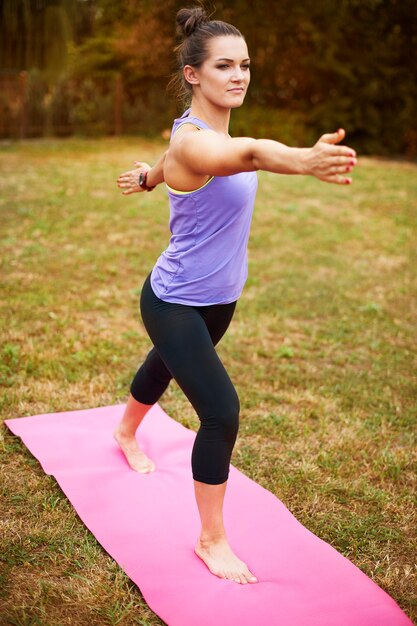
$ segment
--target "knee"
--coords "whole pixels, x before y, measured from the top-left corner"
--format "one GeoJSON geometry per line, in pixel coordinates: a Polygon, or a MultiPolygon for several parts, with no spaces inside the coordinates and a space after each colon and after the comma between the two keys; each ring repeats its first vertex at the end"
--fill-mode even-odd
{"type": "Polygon", "coordinates": [[[240,403],[236,392],[233,394],[229,394],[229,396],[221,401],[217,401],[213,414],[215,417],[214,421],[217,429],[221,429],[226,436],[231,439],[235,439],[237,435],[239,424],[240,403]]]}
{"type": "Polygon", "coordinates": [[[153,404],[157,402],[167,388],[172,377],[170,373],[161,361],[159,367],[156,359],[148,358],[139,369],[131,383],[130,392],[134,399],[145,404],[153,404]]]}

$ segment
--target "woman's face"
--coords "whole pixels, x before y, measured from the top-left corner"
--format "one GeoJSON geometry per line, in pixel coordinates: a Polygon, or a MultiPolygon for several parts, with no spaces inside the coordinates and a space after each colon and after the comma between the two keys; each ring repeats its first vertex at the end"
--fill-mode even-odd
{"type": "Polygon", "coordinates": [[[217,105],[232,108],[240,107],[243,102],[250,80],[250,71],[249,67],[250,61],[246,41],[240,36],[222,36],[209,39],[208,49],[209,55],[200,68],[195,69],[190,66],[185,66],[185,77],[194,85],[198,85],[203,96],[217,105]]]}

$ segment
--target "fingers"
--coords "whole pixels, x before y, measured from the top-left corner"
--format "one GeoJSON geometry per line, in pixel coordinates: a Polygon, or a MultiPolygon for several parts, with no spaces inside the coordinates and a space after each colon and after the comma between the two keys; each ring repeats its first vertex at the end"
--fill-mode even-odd
{"type": "Polygon", "coordinates": [[[345,175],[352,171],[354,166],[352,165],[343,165],[335,166],[337,165],[332,165],[325,174],[324,172],[317,177],[324,182],[329,182],[339,184],[350,184],[353,182],[351,177],[345,175]]]}
{"type": "Polygon", "coordinates": [[[118,183],[118,187],[121,188],[125,189],[125,190],[121,192],[125,195],[138,192],[143,191],[137,184],[133,183],[118,183]]]}
{"type": "Polygon", "coordinates": [[[118,179],[117,184],[118,187],[126,190],[121,192],[125,195],[141,190],[140,189],[137,180],[128,177],[124,179],[118,179]]]}
{"type": "Polygon", "coordinates": [[[352,171],[354,166],[356,165],[356,162],[353,162],[353,160],[349,160],[351,161],[346,162],[345,161],[343,165],[332,165],[330,168],[330,173],[333,174],[343,174],[343,173],[352,171]]]}
{"type": "Polygon", "coordinates": [[[342,166],[342,165],[349,166],[353,166],[357,164],[357,160],[355,156],[350,156],[350,152],[348,155],[335,156],[333,159],[334,164],[337,165],[335,164],[342,166]]]}
{"type": "Polygon", "coordinates": [[[125,196],[126,195],[133,193],[139,190],[138,183],[138,178],[140,170],[134,170],[125,172],[120,175],[117,180],[117,187],[121,188],[126,190],[122,192],[125,196]]]}
{"type": "Polygon", "coordinates": [[[142,171],[147,171],[152,168],[150,165],[144,162],[134,161],[135,165],[137,165],[137,169],[124,172],[120,174],[117,180],[117,186],[126,190],[121,192],[124,195],[129,195],[133,193],[141,192],[145,191],[138,185],[139,175],[142,171]]]}
{"type": "Polygon", "coordinates": [[[326,156],[332,159],[332,162],[336,164],[344,164],[357,165],[357,156],[355,150],[347,146],[337,146],[328,144],[325,142],[320,143],[322,144],[317,143],[314,147],[321,156],[326,156]]]}
{"type": "Polygon", "coordinates": [[[319,179],[325,182],[329,182],[339,184],[351,184],[353,179],[346,175],[352,171],[356,164],[356,159],[341,157],[333,157],[327,164],[320,167],[315,176],[319,179]]]}
{"type": "Polygon", "coordinates": [[[348,146],[336,145],[345,137],[345,133],[344,129],[340,129],[335,133],[324,134],[318,141],[311,150],[310,155],[310,173],[323,181],[338,184],[352,184],[352,179],[345,175],[353,170],[357,163],[356,152],[348,146]]]}
{"type": "Polygon", "coordinates": [[[334,150],[337,155],[349,157],[356,158],[356,151],[348,146],[337,146],[335,145],[345,138],[345,133],[344,129],[340,129],[334,133],[327,133],[321,136],[319,140],[317,141],[316,145],[322,142],[328,145],[326,149],[330,150],[334,150]]]}
{"type": "Polygon", "coordinates": [[[121,178],[127,179],[133,176],[134,177],[136,177],[140,175],[138,174],[145,170],[147,168],[138,167],[137,169],[126,171],[120,174],[118,178],[118,180],[123,179],[121,178]]]}
{"type": "Polygon", "coordinates": [[[119,178],[117,181],[117,185],[120,187],[129,187],[132,185],[132,181],[133,182],[131,177],[119,177],[119,178]]]}
{"type": "Polygon", "coordinates": [[[332,164],[329,168],[329,174],[341,174],[352,171],[354,167],[357,163],[356,159],[351,157],[334,157],[332,160],[332,164]]]}
{"type": "Polygon", "coordinates": [[[321,179],[325,182],[339,184],[343,185],[352,184],[352,178],[346,177],[339,174],[335,174],[328,176],[321,179]]]}
{"type": "MultiPolygon", "coordinates": [[[[135,181],[138,180],[139,174],[143,171],[147,171],[147,167],[138,167],[137,169],[124,172],[120,174],[117,180],[117,182],[135,181]]],[[[147,164],[141,164],[145,166],[147,164]]]]}
{"type": "Polygon", "coordinates": [[[344,129],[339,129],[337,132],[333,133],[327,133],[321,136],[319,140],[320,141],[327,142],[325,143],[335,144],[339,142],[344,139],[345,135],[345,133],[344,129]]]}
{"type": "Polygon", "coordinates": [[[349,184],[349,185],[353,183],[352,178],[348,178],[340,176],[337,176],[335,180],[331,182],[333,182],[337,184],[342,184],[344,185],[349,184]]]}

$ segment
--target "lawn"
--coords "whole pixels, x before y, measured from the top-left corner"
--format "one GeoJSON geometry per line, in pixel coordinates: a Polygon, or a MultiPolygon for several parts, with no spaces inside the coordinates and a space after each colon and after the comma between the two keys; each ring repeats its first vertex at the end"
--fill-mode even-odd
{"type": "MultiPolygon", "coordinates": [[[[240,430],[231,463],[277,496],[303,525],[342,553],[395,599],[411,618],[417,621],[416,510],[417,325],[416,268],[417,164],[361,157],[351,186],[333,186],[308,177],[281,176],[261,171],[249,246],[249,277],[230,328],[217,349],[239,393],[241,404],[240,430]]],[[[3,143],[0,147],[1,283],[1,319],[0,405],[2,419],[125,402],[132,376],[151,346],[137,310],[140,287],[169,238],[167,194],[163,185],[151,193],[123,196],[115,183],[119,173],[132,168],[134,159],[154,162],[167,143],[131,138],[71,139],[3,143]]],[[[163,623],[147,606],[141,594],[84,526],[52,477],[47,476],[19,439],[1,426],[0,624],[30,626],[154,625],[163,623]]],[[[199,420],[174,382],[161,400],[161,405],[171,417],[197,432],[199,420]]]]}

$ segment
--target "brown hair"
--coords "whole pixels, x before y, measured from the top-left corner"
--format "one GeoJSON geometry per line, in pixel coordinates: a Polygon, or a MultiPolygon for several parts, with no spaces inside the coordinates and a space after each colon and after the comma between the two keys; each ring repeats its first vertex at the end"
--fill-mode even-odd
{"type": "Polygon", "coordinates": [[[192,86],[185,78],[183,72],[184,65],[190,65],[195,68],[199,68],[208,57],[208,41],[212,38],[220,36],[236,36],[244,38],[240,31],[234,25],[218,20],[211,20],[202,6],[195,6],[181,9],[176,13],[176,34],[183,38],[182,42],[174,48],[177,60],[177,68],[168,85],[167,89],[172,89],[177,98],[184,101],[185,106],[191,106],[192,86]]]}

